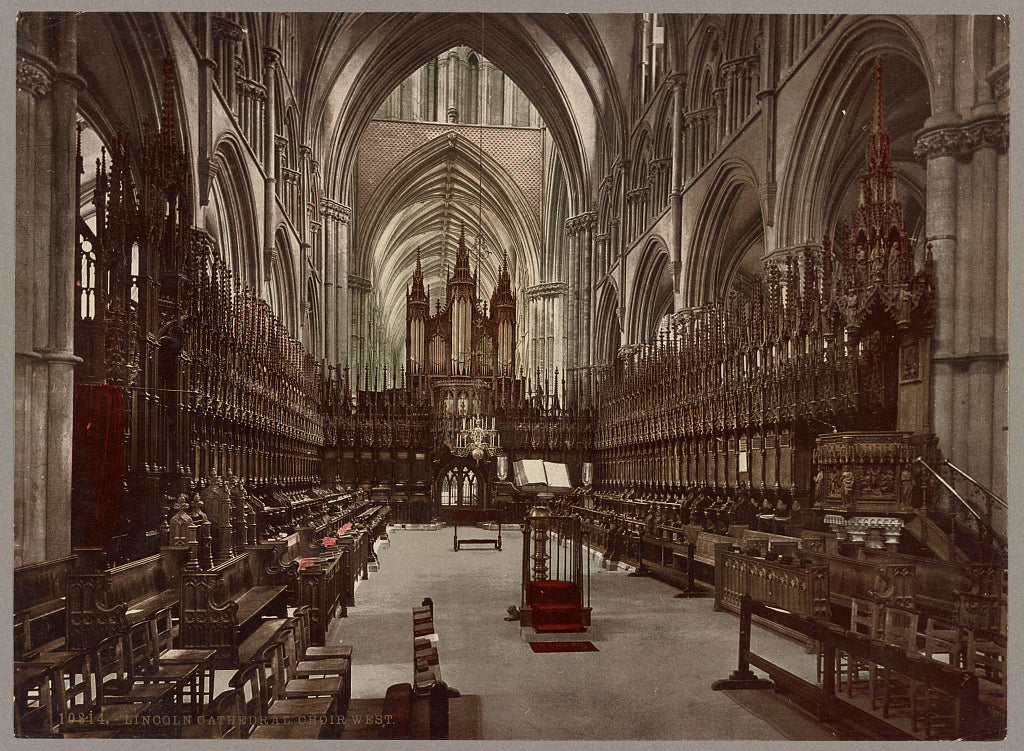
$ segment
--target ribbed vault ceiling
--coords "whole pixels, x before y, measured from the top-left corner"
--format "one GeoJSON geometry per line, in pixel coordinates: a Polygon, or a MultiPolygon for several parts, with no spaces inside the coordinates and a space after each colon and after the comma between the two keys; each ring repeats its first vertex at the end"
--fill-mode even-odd
{"type": "Polygon", "coordinates": [[[419,249],[425,280],[433,299],[443,299],[447,269],[453,264],[460,231],[464,225],[467,245],[473,248],[471,257],[474,268],[479,267],[479,294],[487,300],[495,286],[500,265],[506,253],[514,290],[540,280],[540,229],[534,211],[514,180],[504,169],[467,138],[451,133],[436,138],[401,161],[379,184],[367,204],[361,220],[363,243],[356,250],[355,269],[373,283],[381,309],[389,353],[394,357],[402,351],[405,338],[405,295],[419,249]],[[482,249],[478,249],[478,238],[482,238],[482,249]]]}

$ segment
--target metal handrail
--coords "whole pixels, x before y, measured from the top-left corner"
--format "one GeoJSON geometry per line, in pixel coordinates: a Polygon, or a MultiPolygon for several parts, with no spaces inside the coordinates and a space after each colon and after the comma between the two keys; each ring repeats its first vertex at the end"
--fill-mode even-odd
{"type": "Polygon", "coordinates": [[[1008,504],[990,490],[959,468],[947,460],[943,460],[943,463],[962,476],[1004,508],[1008,508],[1008,504]]]}
{"type": "Polygon", "coordinates": [[[998,543],[1001,548],[1006,548],[1006,542],[1003,538],[992,526],[989,522],[980,515],[978,511],[959,494],[937,471],[924,461],[921,457],[916,457],[915,462],[920,464],[931,473],[933,477],[939,481],[960,503],[966,509],[975,517],[980,524],[984,526],[992,539],[998,543]]]}
{"type": "Polygon", "coordinates": [[[915,461],[919,463],[929,471],[959,502],[980,522],[985,523],[980,514],[966,501],[958,493],[938,472],[929,465],[919,456],[915,461]]]}

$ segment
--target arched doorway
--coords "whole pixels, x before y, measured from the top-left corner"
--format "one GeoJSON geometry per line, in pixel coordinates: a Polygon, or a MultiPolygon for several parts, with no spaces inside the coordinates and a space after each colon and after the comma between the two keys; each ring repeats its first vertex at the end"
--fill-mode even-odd
{"type": "Polygon", "coordinates": [[[444,466],[439,473],[434,483],[436,516],[447,523],[452,522],[454,509],[487,508],[487,485],[483,474],[468,463],[455,463],[444,466]]]}

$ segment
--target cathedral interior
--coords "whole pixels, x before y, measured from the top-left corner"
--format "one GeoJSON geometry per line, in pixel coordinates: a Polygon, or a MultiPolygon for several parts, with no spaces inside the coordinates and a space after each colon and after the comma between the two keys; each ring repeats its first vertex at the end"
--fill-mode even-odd
{"type": "Polygon", "coordinates": [[[17,21],[14,319],[13,732],[16,737],[249,739],[690,740],[1002,739],[1007,735],[1009,114],[1009,19],[982,15],[166,12],[22,12],[17,21]]]}

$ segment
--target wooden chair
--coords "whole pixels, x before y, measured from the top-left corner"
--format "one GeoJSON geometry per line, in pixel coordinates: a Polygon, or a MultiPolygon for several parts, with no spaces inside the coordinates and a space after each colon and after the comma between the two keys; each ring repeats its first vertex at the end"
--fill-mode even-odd
{"type": "Polygon", "coordinates": [[[316,646],[310,645],[310,606],[301,606],[296,608],[293,615],[295,619],[297,653],[300,660],[323,659],[352,659],[352,645],[336,645],[316,646]]]}
{"type": "Polygon", "coordinates": [[[264,703],[263,707],[264,715],[269,721],[286,722],[315,722],[317,717],[330,715],[335,706],[334,696],[318,696],[298,698],[290,698],[286,697],[287,680],[283,665],[283,644],[278,641],[267,647],[261,655],[260,666],[264,703]]]}
{"type": "Polygon", "coordinates": [[[262,684],[263,666],[252,664],[236,672],[230,680],[231,687],[237,691],[234,706],[239,718],[239,732],[246,738],[268,740],[317,740],[320,736],[322,726],[318,724],[301,723],[297,722],[289,723],[276,722],[268,724],[264,711],[264,691],[262,684]]]}
{"type": "Polygon", "coordinates": [[[205,672],[201,665],[185,663],[169,665],[159,664],[156,646],[150,621],[141,621],[130,627],[128,635],[128,647],[130,654],[133,678],[138,683],[167,685],[172,686],[175,706],[189,709],[193,718],[198,718],[202,712],[204,691],[203,682],[205,672]]]}
{"type": "Polygon", "coordinates": [[[93,737],[98,732],[105,738],[137,729],[139,718],[151,710],[150,702],[139,702],[111,704],[106,701],[98,658],[96,650],[87,650],[77,654],[51,671],[51,685],[57,732],[66,737],[93,737]]]}
{"type": "Polygon", "coordinates": [[[43,666],[16,667],[14,671],[14,737],[59,737],[56,720],[54,716],[51,694],[51,670],[43,666]]]}
{"type": "MultiPolygon", "coordinates": [[[[960,721],[961,707],[955,698],[937,691],[925,681],[916,686],[921,691],[916,703],[916,716],[912,718],[912,725],[923,724],[925,739],[957,737],[960,721]]],[[[964,649],[961,636],[961,630],[950,620],[929,615],[926,619],[925,631],[918,638],[921,657],[927,660],[934,660],[957,667],[961,667],[964,649]]]]}
{"type": "Polygon", "coordinates": [[[352,647],[347,645],[340,645],[332,647],[310,647],[308,643],[308,630],[300,612],[295,624],[296,654],[295,676],[299,678],[311,678],[317,676],[342,676],[350,683],[351,677],[351,663],[352,647]],[[310,650],[316,650],[315,654],[310,654],[310,650]]]}
{"type": "Polygon", "coordinates": [[[199,693],[206,696],[201,703],[212,701],[214,688],[214,660],[217,650],[210,648],[178,648],[174,646],[177,632],[172,609],[168,608],[158,612],[149,619],[150,640],[153,650],[153,665],[158,668],[169,666],[199,666],[199,693]],[[204,682],[206,687],[204,692],[204,682]]]}
{"type": "Polygon", "coordinates": [[[101,641],[96,647],[97,665],[102,692],[107,704],[134,704],[142,702],[157,704],[168,710],[173,706],[175,686],[163,683],[144,683],[136,681],[127,634],[116,634],[101,641]]]}
{"type": "Polygon", "coordinates": [[[254,664],[255,674],[246,678],[250,685],[255,681],[255,689],[244,688],[247,706],[251,704],[248,694],[251,690],[256,690],[259,697],[259,705],[256,711],[259,721],[251,730],[250,737],[269,739],[315,739],[323,737],[327,725],[320,721],[322,717],[328,717],[334,702],[332,698],[288,699],[284,697],[281,684],[276,681],[274,659],[280,659],[274,656],[282,646],[279,641],[267,647],[254,664]]]}
{"type": "Polygon", "coordinates": [[[350,695],[350,670],[343,676],[326,676],[303,678],[298,677],[296,672],[298,662],[294,628],[289,627],[283,631],[280,641],[282,646],[280,664],[281,670],[276,679],[284,683],[284,698],[292,698],[332,697],[335,701],[334,713],[343,716],[347,711],[350,695]]]}
{"type": "MultiPolygon", "coordinates": [[[[874,663],[853,657],[837,650],[837,691],[841,690],[842,681],[845,675],[847,696],[852,698],[856,689],[865,689],[873,707],[875,703],[876,667],[874,663]]],[[[872,639],[881,639],[883,635],[883,627],[885,608],[880,603],[851,597],[850,618],[850,632],[872,639]]]]}
{"type": "MultiPolygon", "coordinates": [[[[907,708],[913,732],[917,732],[918,711],[917,706],[918,695],[922,684],[912,677],[895,673],[890,669],[884,667],[881,678],[882,694],[880,701],[883,718],[889,718],[892,709],[901,704],[907,708]]],[[[914,611],[887,605],[883,620],[883,640],[886,644],[903,651],[909,655],[917,655],[917,643],[919,615],[914,611]]],[[[876,689],[872,705],[873,710],[878,708],[877,702],[878,698],[876,689]]]]}
{"type": "Polygon", "coordinates": [[[231,688],[217,695],[215,699],[207,704],[198,722],[183,727],[181,735],[182,739],[248,739],[248,726],[245,721],[246,713],[240,689],[231,688]]]}
{"type": "Polygon", "coordinates": [[[934,616],[928,616],[925,621],[926,625],[923,634],[922,654],[929,659],[935,659],[957,667],[963,666],[963,638],[962,631],[953,620],[934,616]]]}
{"type": "Polygon", "coordinates": [[[1007,706],[1007,673],[1006,669],[1007,645],[990,635],[980,635],[974,630],[967,629],[966,634],[966,642],[964,646],[964,669],[979,676],[979,700],[984,704],[995,708],[1005,713],[1007,706]]]}

